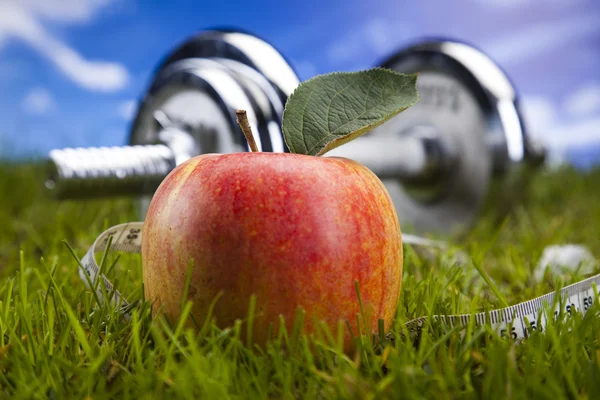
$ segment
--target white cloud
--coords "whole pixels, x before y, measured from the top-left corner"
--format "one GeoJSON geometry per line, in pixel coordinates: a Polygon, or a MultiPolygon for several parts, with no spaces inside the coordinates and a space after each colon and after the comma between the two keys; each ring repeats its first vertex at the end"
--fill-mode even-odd
{"type": "Polygon", "coordinates": [[[558,150],[570,147],[577,147],[590,144],[600,144],[600,116],[595,116],[579,121],[578,121],[555,125],[547,133],[545,138],[549,145],[558,150]]]}
{"type": "Polygon", "coordinates": [[[129,78],[128,73],[124,66],[118,63],[97,61],[93,62],[88,61],[81,57],[78,53],[61,43],[48,37],[45,41],[45,47],[39,46],[38,50],[43,53],[54,62],[65,75],[83,87],[89,90],[107,92],[113,92],[122,89],[128,82],[129,78]]]}
{"type": "Polygon", "coordinates": [[[114,2],[113,0],[24,0],[18,0],[21,6],[42,17],[50,20],[62,22],[87,22],[91,20],[99,10],[114,2]]]}
{"type": "MultiPolygon", "coordinates": [[[[590,115],[584,118],[570,119],[566,120],[559,118],[559,114],[568,114],[560,111],[567,109],[567,102],[561,110],[546,97],[529,95],[522,98],[521,103],[521,108],[525,124],[529,133],[533,139],[538,140],[544,144],[548,152],[548,165],[553,166],[566,162],[567,151],[571,148],[579,148],[583,146],[600,145],[600,110],[594,115],[590,115]]],[[[572,94],[569,98],[575,98],[581,95],[581,89],[572,94]]]]}
{"type": "Polygon", "coordinates": [[[565,19],[558,21],[549,21],[545,23],[538,24],[512,34],[503,36],[498,40],[489,44],[486,48],[489,53],[504,65],[510,63],[521,62],[538,56],[550,50],[559,48],[563,46],[568,46],[576,38],[600,32],[600,15],[589,14],[575,18],[565,19]]]}
{"type": "Polygon", "coordinates": [[[119,106],[117,111],[120,116],[124,119],[129,121],[129,120],[133,119],[134,116],[137,109],[138,103],[136,100],[127,100],[129,101],[122,102],[119,106]]]}
{"type": "Polygon", "coordinates": [[[342,64],[348,61],[353,60],[360,56],[364,45],[353,33],[352,38],[344,38],[336,42],[329,46],[327,50],[327,55],[330,61],[337,64],[342,64]]]}
{"type": "Polygon", "coordinates": [[[594,147],[600,145],[600,116],[596,116],[579,121],[571,121],[554,124],[550,128],[538,137],[547,150],[546,163],[550,168],[571,162],[567,159],[569,150],[587,147],[594,147]]]}
{"type": "Polygon", "coordinates": [[[556,122],[556,109],[549,99],[539,96],[526,96],[521,99],[520,107],[523,115],[523,119],[527,129],[533,138],[543,138],[546,132],[551,129],[556,122]]]}
{"type": "Polygon", "coordinates": [[[600,83],[591,83],[586,85],[585,85],[568,97],[565,101],[564,108],[566,112],[575,117],[579,117],[596,113],[600,113],[600,83]]]}
{"type": "Polygon", "coordinates": [[[129,75],[125,67],[119,63],[102,61],[93,61],[87,60],[73,49],[55,37],[44,26],[40,20],[45,19],[62,22],[88,22],[103,5],[107,4],[111,0],[22,0],[11,2],[0,2],[0,37],[16,38],[26,43],[48,59],[67,77],[82,87],[92,91],[113,92],[121,89],[128,83],[129,75]]]}
{"type": "Polygon", "coordinates": [[[49,91],[45,89],[41,88],[33,88],[25,97],[22,102],[22,109],[27,113],[35,115],[44,115],[50,112],[55,109],[55,103],[53,98],[49,91]]]}
{"type": "Polygon", "coordinates": [[[351,32],[329,46],[327,50],[327,56],[332,63],[339,64],[343,64],[360,59],[364,58],[366,54],[375,53],[376,57],[386,56],[397,49],[399,44],[398,38],[411,37],[411,30],[409,26],[395,24],[384,18],[378,17],[367,20],[365,24],[351,31],[351,32]]]}
{"type": "Polygon", "coordinates": [[[399,26],[394,26],[383,18],[375,18],[368,21],[367,22],[362,29],[366,42],[377,54],[382,55],[392,51],[396,50],[395,35],[402,36],[402,32],[398,32],[399,26]]]}
{"type": "Polygon", "coordinates": [[[540,1],[530,0],[475,0],[476,3],[496,9],[510,9],[521,8],[532,5],[536,4],[541,5],[545,7],[553,6],[564,7],[568,6],[572,6],[579,0],[544,0],[540,1]]]}

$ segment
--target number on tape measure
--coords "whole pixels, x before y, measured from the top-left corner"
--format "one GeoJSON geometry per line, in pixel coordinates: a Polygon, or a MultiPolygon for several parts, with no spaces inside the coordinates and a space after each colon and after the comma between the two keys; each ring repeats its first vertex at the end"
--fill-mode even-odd
{"type": "MultiPolygon", "coordinates": [[[[95,259],[95,253],[104,251],[108,245],[111,238],[110,250],[119,251],[129,253],[141,253],[141,235],[143,224],[142,222],[133,222],[118,225],[110,228],[101,234],[94,242],[82,259],[79,271],[79,275],[88,289],[93,290],[93,286],[97,285],[98,279],[102,279],[105,287],[108,292],[113,292],[113,297],[109,300],[114,307],[119,307],[124,312],[124,316],[129,319],[131,314],[127,311],[131,305],[123,297],[119,291],[115,289],[113,284],[103,275],[100,275],[100,269],[95,259]]],[[[104,294],[101,287],[98,285],[96,291],[98,297],[101,301],[105,301],[104,294]]]]}
{"type": "MultiPolygon", "coordinates": [[[[476,326],[488,324],[502,337],[510,337],[515,340],[526,338],[534,331],[543,332],[546,328],[548,323],[544,310],[556,304],[553,315],[555,321],[563,316],[572,317],[577,313],[585,314],[592,306],[595,301],[597,294],[596,288],[600,283],[600,274],[565,287],[558,292],[559,298],[555,298],[557,293],[551,292],[531,300],[501,309],[473,314],[451,315],[433,315],[432,320],[451,327],[466,326],[471,323],[472,317],[476,326]]],[[[111,237],[110,250],[132,253],[141,253],[141,246],[143,222],[132,222],[117,225],[103,232],[95,241],[82,259],[79,275],[89,289],[93,289],[90,285],[96,285],[98,279],[102,279],[107,291],[115,293],[110,300],[113,305],[120,308],[126,318],[131,318],[128,310],[131,306],[105,276],[100,274],[100,270],[95,258],[95,253],[104,251],[108,245],[111,237]]],[[[428,317],[420,317],[407,322],[405,326],[410,334],[419,334],[428,317]]],[[[410,244],[427,246],[433,244],[437,247],[443,247],[438,243],[423,241],[416,237],[406,235],[410,244]]],[[[101,301],[105,301],[104,294],[99,286],[96,292],[101,301]]]]}

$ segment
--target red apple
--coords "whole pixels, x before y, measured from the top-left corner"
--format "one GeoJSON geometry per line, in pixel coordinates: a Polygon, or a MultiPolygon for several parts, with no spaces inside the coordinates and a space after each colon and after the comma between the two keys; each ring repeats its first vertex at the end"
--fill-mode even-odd
{"type": "MultiPolygon", "coordinates": [[[[360,310],[355,284],[358,281],[369,330],[376,333],[378,320],[383,318],[385,329],[389,329],[398,303],[403,264],[400,224],[392,200],[379,178],[364,166],[350,159],[282,153],[241,153],[200,155],[176,167],[161,184],[153,196],[143,228],[142,260],[146,299],[154,302],[154,313],[162,306],[162,312],[175,321],[180,314],[187,272],[192,259],[194,264],[188,297],[193,301],[192,313],[198,323],[203,323],[213,299],[222,291],[213,313],[219,327],[231,326],[235,320],[247,318],[251,296],[256,294],[256,316],[254,322],[253,343],[265,344],[270,322],[276,335],[279,327],[279,315],[284,316],[289,333],[298,306],[306,311],[304,333],[315,332],[314,320],[323,320],[335,336],[339,319],[348,322],[354,335],[358,334],[357,317],[360,310]]],[[[353,349],[350,333],[345,327],[345,351],[353,349]]]]}

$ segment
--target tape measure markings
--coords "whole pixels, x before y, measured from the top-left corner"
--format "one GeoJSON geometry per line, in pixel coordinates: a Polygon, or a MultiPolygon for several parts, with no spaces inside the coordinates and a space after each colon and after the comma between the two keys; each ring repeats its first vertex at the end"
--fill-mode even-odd
{"type": "MultiPolygon", "coordinates": [[[[469,324],[473,316],[477,325],[483,325],[488,323],[502,336],[508,335],[507,326],[512,325],[510,334],[515,340],[528,337],[528,329],[544,331],[548,322],[545,313],[541,311],[554,304],[556,292],[551,292],[530,300],[507,307],[474,314],[444,315],[435,315],[431,318],[453,328],[458,325],[465,326],[469,324]],[[530,322],[526,325],[525,319],[530,322]]],[[[110,236],[114,237],[110,249],[116,251],[137,254],[141,253],[142,232],[143,222],[131,222],[113,226],[99,235],[82,259],[78,274],[88,289],[93,290],[86,276],[88,274],[92,285],[96,284],[98,277],[101,278],[108,292],[114,291],[110,302],[115,308],[119,306],[127,320],[131,318],[128,309],[131,305],[105,276],[99,274],[100,270],[95,258],[95,253],[106,250],[110,236]]],[[[559,292],[560,297],[555,307],[553,316],[555,321],[561,314],[563,304],[565,312],[570,316],[580,311],[584,316],[587,311],[597,299],[594,290],[594,286],[600,286],[600,274],[599,274],[562,288],[559,292]],[[561,303],[560,299],[566,299],[566,303],[561,303]]],[[[410,333],[419,333],[428,317],[421,317],[409,321],[404,325],[410,333]]],[[[405,244],[422,245],[428,246],[428,242],[419,237],[406,236],[410,239],[405,244]]],[[[105,301],[101,288],[99,286],[96,292],[101,301],[105,301]]],[[[444,247],[439,245],[443,242],[436,242],[436,247],[444,247]]]]}
{"type": "MultiPolygon", "coordinates": [[[[477,325],[482,325],[488,322],[502,335],[506,334],[507,326],[512,323],[511,334],[514,339],[520,339],[528,337],[528,330],[544,330],[548,322],[545,314],[542,310],[554,304],[555,292],[551,292],[528,301],[501,309],[492,310],[475,314],[447,315],[440,315],[431,317],[453,327],[459,324],[466,327],[473,315],[477,325]],[[530,322],[528,326],[525,318],[530,322]],[[538,316],[540,320],[538,326],[538,316]]],[[[566,313],[570,316],[580,311],[584,316],[595,300],[594,285],[600,285],[600,275],[596,275],[568,286],[559,291],[561,300],[566,297],[565,303],[558,301],[553,314],[555,320],[559,317],[563,306],[566,313]]],[[[411,332],[419,331],[428,317],[421,317],[406,323],[407,329],[411,332]]]]}
{"type": "MultiPolygon", "coordinates": [[[[96,285],[99,274],[107,291],[115,293],[111,299],[112,306],[116,308],[120,305],[121,311],[125,311],[124,316],[129,320],[130,314],[126,311],[130,306],[130,304],[104,275],[100,275],[100,270],[95,258],[95,253],[100,252],[105,250],[109,241],[109,237],[113,237],[110,248],[111,250],[136,254],[141,253],[141,235],[143,224],[142,222],[132,222],[118,225],[111,227],[98,236],[81,261],[81,265],[79,269],[79,275],[88,289],[93,290],[86,276],[88,275],[92,285],[96,285]]],[[[101,301],[105,301],[102,289],[99,285],[96,292],[101,301]]]]}

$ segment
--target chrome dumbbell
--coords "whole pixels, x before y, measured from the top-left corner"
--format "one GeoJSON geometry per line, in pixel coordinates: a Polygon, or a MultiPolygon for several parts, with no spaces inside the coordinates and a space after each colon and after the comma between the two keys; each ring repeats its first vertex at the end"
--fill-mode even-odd
{"type": "Polygon", "coordinates": [[[518,201],[531,172],[535,171],[544,159],[545,150],[528,137],[519,108],[516,90],[501,69],[483,52],[465,43],[448,40],[430,40],[417,43],[392,55],[378,65],[382,67],[406,73],[419,73],[417,84],[420,101],[399,115],[364,136],[331,151],[328,155],[337,155],[364,160],[368,166],[378,166],[381,178],[391,195],[404,224],[412,225],[419,232],[460,232],[471,226],[482,212],[491,208],[507,208],[518,201]],[[382,157],[374,160],[377,156],[373,153],[363,156],[363,149],[377,146],[382,157]]]}
{"type": "MultiPolygon", "coordinates": [[[[506,77],[491,60],[471,46],[451,41],[433,41],[418,44],[395,54],[379,65],[401,72],[419,72],[418,86],[420,102],[369,133],[326,154],[345,156],[363,163],[380,177],[390,192],[402,223],[420,233],[433,231],[447,233],[468,228],[482,211],[488,199],[497,197],[497,193],[515,193],[514,188],[507,187],[541,156],[532,148],[523,127],[514,89],[506,77]]],[[[260,151],[287,152],[281,129],[281,120],[286,99],[299,83],[298,77],[286,61],[271,45],[247,33],[207,31],[188,39],[161,63],[141,103],[131,130],[128,147],[57,149],[49,153],[50,175],[46,185],[60,199],[121,195],[141,197],[140,212],[143,219],[151,196],[162,180],[176,165],[196,155],[207,153],[229,153],[249,150],[235,117],[236,109],[246,109],[260,151]]]]}
{"type": "Polygon", "coordinates": [[[93,198],[107,196],[135,196],[141,199],[140,212],[143,217],[152,194],[167,174],[178,164],[193,156],[206,153],[223,153],[248,151],[247,143],[236,122],[235,111],[245,109],[258,146],[261,151],[282,152],[286,150],[281,130],[281,119],[286,99],[299,83],[297,75],[276,49],[264,41],[250,34],[232,31],[205,31],[186,40],[160,63],[148,88],[141,101],[131,128],[128,146],[99,148],[56,149],[49,153],[49,176],[45,186],[59,199],[93,198]]]}

